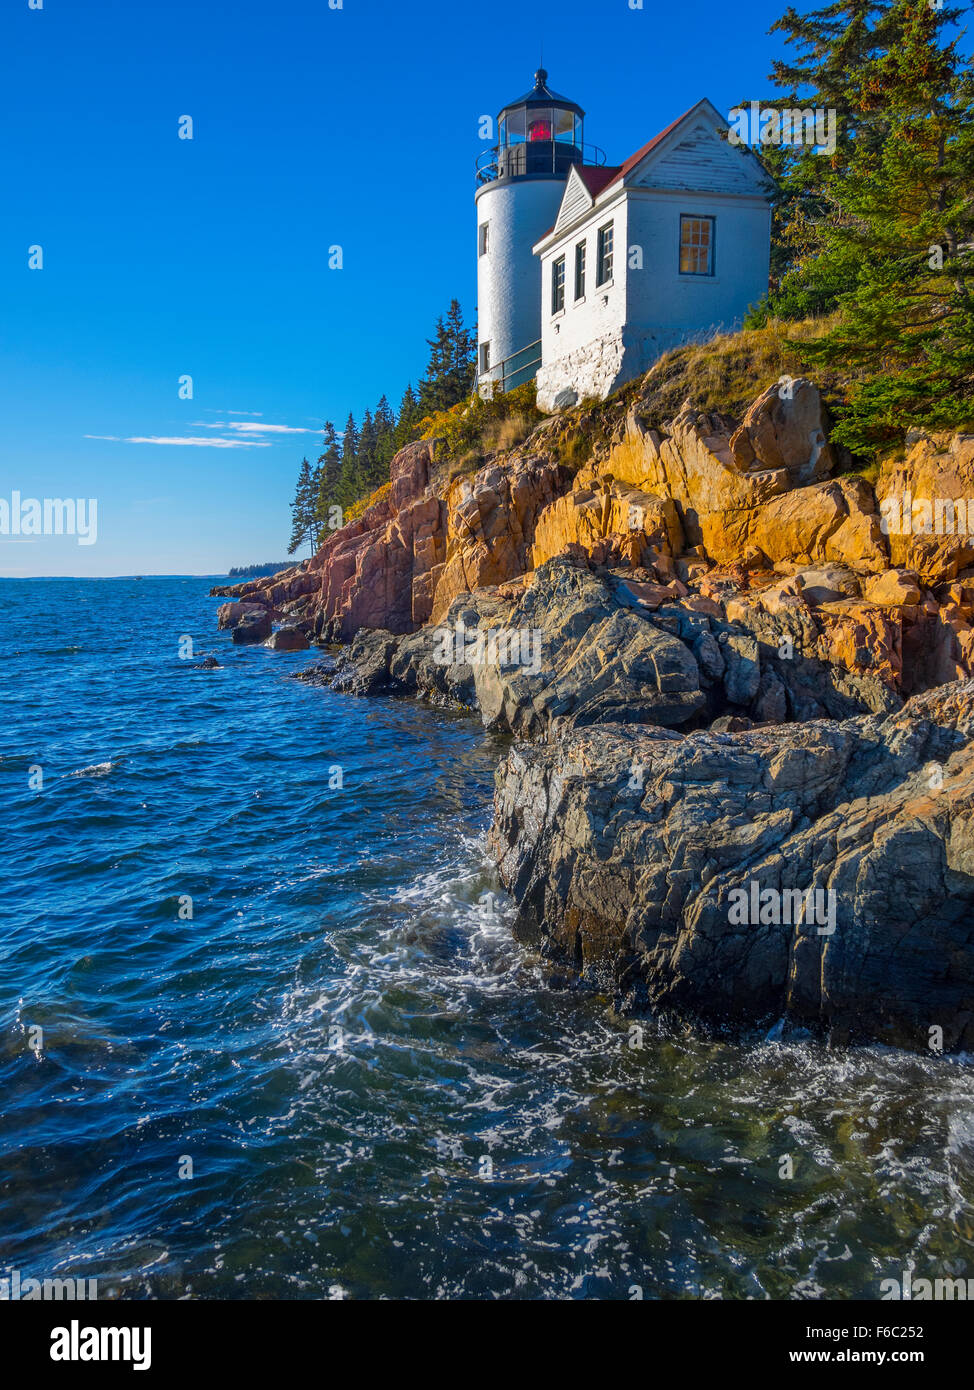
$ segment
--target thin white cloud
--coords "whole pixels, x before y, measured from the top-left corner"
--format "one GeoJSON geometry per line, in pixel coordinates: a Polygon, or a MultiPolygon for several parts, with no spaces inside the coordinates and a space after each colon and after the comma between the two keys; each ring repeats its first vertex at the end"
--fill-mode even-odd
{"type": "Polygon", "coordinates": [[[120,437],[114,436],[108,436],[89,434],[83,436],[88,439],[116,442],[121,442],[120,437]]]}
{"type": "Polygon", "coordinates": [[[266,434],[271,433],[282,434],[317,433],[317,430],[301,427],[292,427],[284,425],[261,424],[245,421],[224,421],[210,422],[197,421],[189,423],[194,426],[210,429],[227,429],[236,431],[242,434],[266,434]]]}
{"type": "Polygon", "coordinates": [[[270,447],[270,442],[250,439],[232,438],[170,437],[148,436],[150,437],[129,437],[124,442],[135,444],[147,444],[169,446],[183,446],[213,448],[237,448],[270,447]]]}
{"type": "Polygon", "coordinates": [[[279,433],[283,434],[316,433],[317,431],[303,427],[294,427],[283,425],[261,424],[239,421],[230,421],[227,427],[242,433],[279,433]]]}

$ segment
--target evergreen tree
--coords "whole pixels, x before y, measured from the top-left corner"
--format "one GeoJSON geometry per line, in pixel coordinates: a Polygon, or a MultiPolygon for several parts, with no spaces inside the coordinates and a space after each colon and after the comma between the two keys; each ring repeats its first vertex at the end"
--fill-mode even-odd
{"type": "Polygon", "coordinates": [[[294,554],[306,540],[310,540],[313,552],[317,549],[316,490],[308,458],[303,458],[291,507],[292,521],[292,533],[288,548],[288,555],[294,554]]]}
{"type": "Polygon", "coordinates": [[[476,333],[465,326],[459,301],[454,298],[450,304],[445,323],[446,337],[446,360],[444,370],[443,390],[450,406],[468,399],[473,391],[476,360],[476,333]]]}
{"type": "Polygon", "coordinates": [[[964,425],[974,417],[974,85],[970,70],[957,52],[957,41],[943,43],[943,27],[957,19],[957,11],[935,11],[923,0],[896,0],[888,20],[894,34],[886,49],[862,65],[859,97],[866,118],[877,112],[885,130],[882,143],[856,142],[845,166],[827,186],[832,213],[820,229],[822,260],[857,267],[853,287],[838,297],[842,316],[836,327],[809,349],[812,360],[858,369],[862,382],[852,390],[850,407],[833,436],[860,452],[902,435],[904,420],[940,429],[964,425]]]}
{"type": "Polygon", "coordinates": [[[772,27],[795,51],[793,57],[773,61],[771,79],[781,93],[762,104],[771,110],[819,108],[835,114],[837,141],[834,153],[826,155],[805,144],[762,144],[759,154],[775,181],[773,206],[771,266],[773,311],[783,316],[799,318],[833,309],[839,294],[855,283],[856,265],[833,256],[823,261],[821,231],[831,213],[828,185],[847,165],[852,153],[865,145],[875,152],[885,139],[881,112],[865,113],[861,90],[865,65],[887,48],[894,30],[889,17],[895,0],[836,0],[831,4],[801,16],[792,6],[772,27]]]}
{"type": "Polygon", "coordinates": [[[393,435],[393,442],[397,452],[412,440],[415,427],[422,415],[417,396],[410,383],[406,388],[401,401],[393,435]]]}
{"type": "Polygon", "coordinates": [[[359,436],[357,478],[361,496],[373,491],[376,484],[377,462],[376,458],[377,436],[371,411],[366,408],[359,436]]]}
{"type": "Polygon", "coordinates": [[[347,507],[357,500],[361,492],[358,471],[358,431],[352,412],[350,412],[346,424],[342,442],[342,454],[338,488],[338,498],[341,505],[347,507]]]}
{"type": "Polygon", "coordinates": [[[430,350],[426,372],[419,385],[419,404],[423,414],[430,414],[446,408],[443,385],[449,359],[449,350],[446,327],[442,316],[437,319],[433,338],[426,341],[430,350]]]}
{"type": "Polygon", "coordinates": [[[465,327],[459,300],[452,299],[446,317],[437,319],[433,338],[427,340],[430,352],[426,373],[420,383],[419,402],[423,415],[445,410],[469,398],[473,389],[476,335],[465,327]]]}
{"type": "Polygon", "coordinates": [[[376,435],[376,454],[377,468],[380,474],[378,481],[381,485],[389,477],[389,465],[396,452],[394,436],[396,421],[386,396],[383,394],[376,408],[374,419],[376,435]]]}
{"type": "Polygon", "coordinates": [[[339,505],[338,493],[342,459],[336,430],[332,422],[328,421],[324,424],[323,437],[323,450],[317,461],[316,482],[316,517],[322,533],[329,525],[329,509],[333,506],[339,505]]]}

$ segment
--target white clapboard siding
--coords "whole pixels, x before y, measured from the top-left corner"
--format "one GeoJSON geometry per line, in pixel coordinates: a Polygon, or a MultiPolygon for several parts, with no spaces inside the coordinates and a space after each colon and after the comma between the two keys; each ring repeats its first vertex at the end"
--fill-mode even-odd
{"type": "Polygon", "coordinates": [[[581,215],[589,210],[592,205],[592,198],[582,181],[573,168],[568,180],[555,228],[556,230],[568,225],[581,215]]]}
{"type": "Polygon", "coordinates": [[[729,194],[760,194],[762,190],[760,172],[755,163],[741,148],[728,145],[709,127],[701,124],[685,136],[677,146],[664,156],[648,162],[647,167],[633,180],[638,186],[729,194]]]}

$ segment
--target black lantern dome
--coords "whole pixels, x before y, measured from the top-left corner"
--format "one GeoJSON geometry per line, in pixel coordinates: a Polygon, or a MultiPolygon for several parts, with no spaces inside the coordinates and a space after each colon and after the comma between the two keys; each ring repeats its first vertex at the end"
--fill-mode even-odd
{"type": "Polygon", "coordinates": [[[499,130],[496,177],[565,177],[571,165],[583,163],[583,126],[585,113],[577,103],[552,91],[548,85],[548,73],[542,68],[535,73],[535,86],[531,91],[503,108],[498,117],[499,130]]]}

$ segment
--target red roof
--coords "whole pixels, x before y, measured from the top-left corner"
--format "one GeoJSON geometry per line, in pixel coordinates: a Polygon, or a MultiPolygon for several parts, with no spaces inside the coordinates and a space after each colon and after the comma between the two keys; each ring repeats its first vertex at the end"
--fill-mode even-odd
{"type": "Polygon", "coordinates": [[[599,167],[595,166],[575,165],[575,169],[593,199],[621,172],[621,166],[599,167]]]}
{"type": "Polygon", "coordinates": [[[641,161],[669,135],[696,107],[691,107],[639,150],[627,159],[602,187],[607,187],[620,180],[624,180],[641,161]]]}
{"type": "MultiPolygon", "coordinates": [[[[579,176],[594,202],[598,195],[609,183],[614,181],[621,170],[621,166],[613,166],[601,167],[576,164],[572,166],[575,173],[579,176]]],[[[546,239],[555,229],[556,223],[539,237],[538,241],[546,239]]]]}

